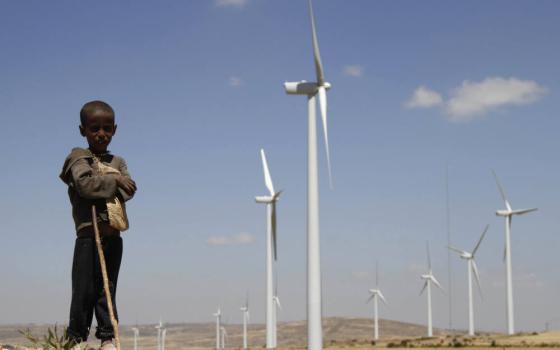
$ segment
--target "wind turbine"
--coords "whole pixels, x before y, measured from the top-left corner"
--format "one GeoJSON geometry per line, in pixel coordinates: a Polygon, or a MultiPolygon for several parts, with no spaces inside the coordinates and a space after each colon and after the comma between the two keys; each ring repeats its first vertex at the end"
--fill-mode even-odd
{"type": "Polygon", "coordinates": [[[278,311],[282,309],[279,297],[278,296],[278,287],[277,274],[276,272],[275,290],[273,298],[274,308],[273,307],[274,317],[274,323],[273,332],[274,330],[273,339],[273,343],[275,349],[277,346],[277,327],[278,315],[278,311]]]}
{"type": "Polygon", "coordinates": [[[537,208],[523,209],[514,210],[507,199],[505,192],[498,179],[496,172],[492,171],[502,198],[504,200],[506,208],[505,210],[497,210],[495,215],[505,217],[505,249],[504,258],[506,262],[506,300],[507,306],[506,310],[507,324],[507,330],[509,335],[514,334],[514,310],[513,295],[512,274],[511,251],[511,224],[513,215],[523,215],[537,210],[537,208]]]}
{"type": "Polygon", "coordinates": [[[227,331],[226,330],[224,326],[220,327],[221,333],[221,349],[225,349],[225,343],[227,335],[227,331]]]}
{"type": "Polygon", "coordinates": [[[285,82],[284,87],[287,94],[303,95],[307,96],[308,102],[308,162],[307,166],[308,172],[307,185],[308,189],[307,198],[307,310],[308,332],[308,350],[321,350],[323,346],[322,341],[322,318],[320,252],[319,219],[319,202],[317,156],[316,104],[316,96],[318,96],[321,114],[329,175],[329,182],[332,189],[332,182],[327,127],[327,101],[326,92],[332,85],[325,81],[318,43],[315,22],[311,0],[308,0],[312,34],[312,41],[317,82],[285,82]]]}
{"type": "Polygon", "coordinates": [[[473,302],[472,279],[473,272],[479,289],[479,291],[482,297],[482,293],[480,287],[480,283],[479,274],[475,259],[475,255],[490,225],[487,225],[472,252],[461,250],[451,246],[448,246],[449,249],[454,251],[458,253],[461,259],[465,259],[467,261],[468,277],[468,288],[469,306],[468,304],[469,312],[469,329],[468,333],[471,337],[475,335],[474,328],[474,309],[473,302]]]}
{"type": "Polygon", "coordinates": [[[133,342],[134,346],[133,350],[137,350],[137,340],[139,333],[139,329],[136,327],[132,327],[132,330],[134,335],[133,342]]]}
{"type": "Polygon", "coordinates": [[[158,350],[162,350],[161,345],[161,335],[162,337],[163,324],[161,319],[160,317],[159,324],[155,327],[157,330],[157,348],[158,350]]]}
{"type": "Polygon", "coordinates": [[[381,299],[383,303],[387,305],[387,302],[380,289],[379,290],[378,277],[378,267],[376,263],[376,285],[375,289],[369,289],[370,296],[367,301],[366,303],[368,303],[372,300],[373,300],[374,306],[374,338],[376,341],[379,337],[378,318],[378,299],[381,299]]]}
{"type": "Polygon", "coordinates": [[[243,349],[247,349],[248,347],[247,334],[247,324],[249,320],[249,298],[247,293],[247,295],[245,305],[240,308],[240,309],[243,313],[243,349]]]}
{"type": "Polygon", "coordinates": [[[443,291],[443,289],[433,274],[432,270],[430,254],[429,245],[430,244],[426,243],[428,262],[428,273],[421,275],[421,279],[425,281],[422,289],[420,295],[427,289],[428,316],[428,337],[433,337],[432,316],[431,290],[431,283],[435,284],[439,289],[443,291]]]}
{"type": "Polygon", "coordinates": [[[221,349],[220,333],[221,327],[220,321],[221,323],[221,310],[222,309],[218,308],[217,312],[212,315],[215,317],[216,317],[216,348],[217,350],[221,349]]]}
{"type": "Polygon", "coordinates": [[[277,224],[276,215],[276,203],[282,191],[275,192],[269,170],[265,153],[262,149],[260,150],[263,168],[265,184],[269,192],[269,196],[258,196],[254,198],[257,203],[262,203],[267,205],[267,225],[266,282],[266,345],[267,349],[271,349],[275,347],[274,335],[275,331],[274,317],[273,284],[273,264],[277,259],[277,241],[276,228],[277,224]]]}

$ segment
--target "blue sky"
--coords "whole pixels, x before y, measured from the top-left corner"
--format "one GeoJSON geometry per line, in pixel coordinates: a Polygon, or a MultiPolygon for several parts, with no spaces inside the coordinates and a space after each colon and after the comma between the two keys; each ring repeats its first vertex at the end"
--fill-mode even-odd
{"type": "MultiPolygon", "coordinates": [[[[3,242],[0,246],[0,322],[65,322],[69,311],[70,273],[74,234],[66,189],[57,176],[70,148],[86,144],[78,132],[78,112],[84,102],[103,98],[115,108],[119,130],[110,148],[125,157],[140,190],[128,207],[132,229],[124,234],[125,250],[117,300],[123,323],[167,321],[212,321],[211,314],[220,304],[231,323],[242,320],[238,309],[249,289],[254,322],[263,321],[265,209],[252,198],[265,192],[258,150],[265,147],[275,186],[285,190],[279,206],[279,291],[283,306],[281,321],[305,318],[305,228],[306,98],[284,95],[283,81],[314,80],[308,13],[305,1],[235,0],[200,0],[159,2],[5,1],[0,4],[0,100],[3,135],[0,141],[0,156],[4,163],[0,188],[3,242]]],[[[327,80],[334,86],[329,93],[329,131],[335,190],[328,190],[324,152],[320,150],[322,251],[325,315],[370,317],[372,310],[364,304],[376,259],[380,264],[383,291],[391,305],[380,312],[383,318],[425,323],[425,298],[418,297],[425,260],[424,241],[431,241],[435,274],[447,286],[447,261],[445,221],[445,167],[449,163],[452,241],[460,247],[471,248],[487,223],[492,225],[478,255],[485,300],[477,304],[477,325],[489,330],[505,329],[503,243],[503,223],[493,212],[503,206],[490,171],[496,169],[514,207],[539,206],[538,212],[513,221],[513,257],[517,328],[538,329],[560,312],[557,250],[559,246],[557,136],[560,50],[555,39],[560,33],[557,1],[462,1],[344,1],[324,0],[315,2],[319,41],[327,80]]],[[[453,256],[454,326],[466,327],[465,265],[453,256]]],[[[447,295],[434,293],[435,325],[447,326],[447,295]]]]}

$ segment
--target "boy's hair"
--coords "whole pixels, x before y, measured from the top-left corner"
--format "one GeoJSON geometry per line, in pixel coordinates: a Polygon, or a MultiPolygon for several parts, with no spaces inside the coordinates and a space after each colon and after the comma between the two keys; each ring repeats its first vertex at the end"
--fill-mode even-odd
{"type": "Polygon", "coordinates": [[[115,114],[114,111],[110,105],[105,102],[98,100],[93,100],[95,101],[86,102],[88,103],[84,104],[80,112],[80,121],[82,126],[85,126],[87,118],[87,116],[91,114],[96,110],[100,109],[113,115],[113,118],[115,114]]]}

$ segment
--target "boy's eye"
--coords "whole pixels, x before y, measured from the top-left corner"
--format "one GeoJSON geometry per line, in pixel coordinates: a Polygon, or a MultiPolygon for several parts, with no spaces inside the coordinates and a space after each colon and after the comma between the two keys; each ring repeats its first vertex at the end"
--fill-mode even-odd
{"type": "Polygon", "coordinates": [[[100,126],[96,125],[90,125],[89,128],[91,132],[98,132],[100,130],[100,126]]]}
{"type": "Polygon", "coordinates": [[[103,129],[105,132],[109,133],[113,132],[113,126],[111,125],[107,126],[104,126],[103,129]]]}

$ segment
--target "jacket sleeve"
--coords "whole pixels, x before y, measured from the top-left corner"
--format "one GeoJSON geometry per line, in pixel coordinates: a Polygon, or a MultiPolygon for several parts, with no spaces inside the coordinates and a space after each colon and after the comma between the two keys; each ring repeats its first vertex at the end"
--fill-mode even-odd
{"type": "Polygon", "coordinates": [[[117,184],[115,175],[107,174],[109,175],[95,175],[92,168],[87,159],[83,158],[74,162],[70,169],[71,173],[71,186],[73,186],[79,195],[84,198],[91,199],[105,199],[112,198],[115,194],[117,190],[117,184]]]}
{"type": "MultiPolygon", "coordinates": [[[[124,158],[119,157],[120,162],[119,164],[119,168],[118,170],[120,171],[121,175],[131,179],[131,176],[129,171],[128,170],[127,164],[124,158]]],[[[133,198],[135,194],[129,195],[122,189],[118,187],[118,192],[122,198],[125,202],[133,198]]]]}

